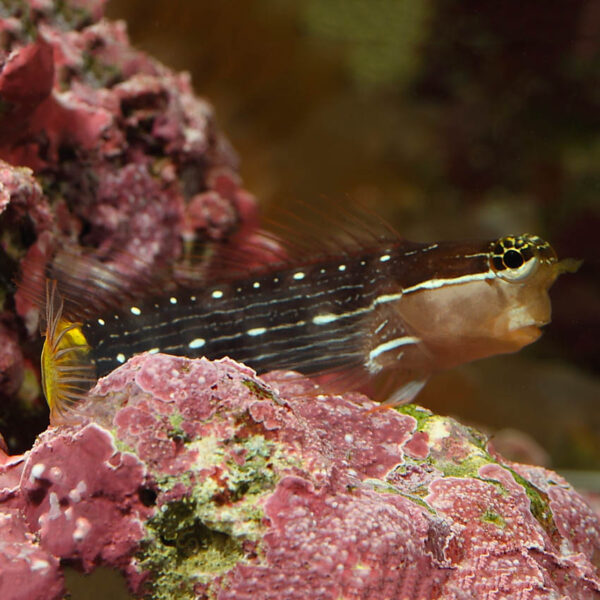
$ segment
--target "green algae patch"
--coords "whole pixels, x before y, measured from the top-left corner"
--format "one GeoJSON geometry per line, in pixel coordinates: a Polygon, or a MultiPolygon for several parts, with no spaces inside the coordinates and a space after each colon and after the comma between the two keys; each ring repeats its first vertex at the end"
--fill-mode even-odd
{"type": "Polygon", "coordinates": [[[433,414],[432,412],[416,404],[410,404],[399,406],[394,409],[401,414],[413,417],[417,421],[416,431],[422,431],[424,425],[433,414]]]}
{"type": "MultiPolygon", "coordinates": [[[[410,404],[395,409],[401,413],[411,416],[417,420],[417,431],[426,433],[428,437],[429,452],[426,458],[421,459],[405,456],[405,462],[394,471],[402,476],[408,473],[410,466],[426,466],[436,469],[442,477],[473,478],[481,480],[496,487],[500,494],[506,496],[510,492],[498,481],[480,476],[479,472],[482,467],[488,464],[497,464],[511,473],[516,482],[522,487],[529,500],[531,513],[549,535],[554,539],[558,534],[547,495],[508,466],[499,463],[486,449],[488,438],[483,434],[448,417],[436,415],[414,404],[410,404]]],[[[506,524],[502,516],[488,510],[482,515],[481,520],[503,528],[506,524]]],[[[429,491],[426,483],[422,488],[412,490],[416,497],[424,495],[429,491]]]]}
{"type": "Polygon", "coordinates": [[[412,404],[398,408],[398,412],[412,416],[417,420],[417,431],[426,435],[428,449],[426,457],[420,458],[405,454],[403,464],[397,466],[393,471],[392,482],[394,477],[409,478],[410,483],[404,480],[403,487],[410,487],[410,493],[405,497],[435,513],[436,511],[430,507],[425,499],[430,493],[430,485],[433,480],[451,477],[461,479],[471,478],[483,481],[497,488],[500,494],[505,495],[509,493],[500,482],[480,476],[480,469],[489,464],[498,464],[496,460],[486,449],[487,438],[470,427],[463,425],[451,418],[437,415],[416,405],[412,404]],[[419,477],[414,475],[420,473],[419,477]]]}
{"type": "Polygon", "coordinates": [[[190,441],[189,437],[182,427],[184,420],[183,416],[177,412],[173,412],[168,418],[170,428],[167,432],[167,436],[171,439],[177,443],[186,443],[190,441]]]}
{"type": "Polygon", "coordinates": [[[279,400],[267,386],[262,385],[258,382],[254,380],[250,379],[243,379],[242,383],[257,399],[262,400],[269,400],[278,404],[282,404],[279,400]]]}
{"type": "Polygon", "coordinates": [[[517,483],[522,486],[530,502],[530,509],[531,513],[552,539],[556,539],[559,534],[550,506],[550,502],[547,494],[535,486],[513,470],[508,467],[504,467],[510,472],[517,483]]]}
{"type": "Polygon", "coordinates": [[[498,513],[490,509],[486,509],[481,517],[481,521],[485,523],[489,523],[503,530],[506,526],[506,520],[498,513]]]}
{"type": "MultiPolygon", "coordinates": [[[[367,488],[379,494],[383,494],[398,495],[403,497],[434,514],[438,513],[433,509],[420,497],[401,490],[396,486],[388,482],[382,480],[369,478],[362,481],[362,487],[367,488]]],[[[358,488],[353,488],[352,490],[348,489],[349,492],[353,491],[358,488]]]]}
{"type": "Polygon", "coordinates": [[[251,435],[247,437],[235,437],[222,441],[211,435],[186,444],[186,449],[195,451],[196,459],[186,477],[161,474],[155,477],[160,493],[167,494],[177,487],[183,486],[185,497],[165,502],[146,524],[146,537],[137,556],[141,568],[151,573],[147,597],[153,599],[194,599],[194,585],[210,583],[216,575],[229,571],[245,556],[244,548],[258,544],[264,534],[262,498],[273,490],[281,477],[281,471],[292,464],[281,445],[260,435],[251,435]]]}
{"type": "Polygon", "coordinates": [[[274,463],[290,462],[282,455],[278,453],[279,445],[266,440],[262,435],[253,435],[241,442],[245,454],[241,463],[233,459],[227,461],[228,472],[227,477],[227,484],[233,501],[256,496],[274,488],[278,478],[274,471],[274,463]]]}
{"type": "MultiPolygon", "coordinates": [[[[449,477],[464,478],[468,477],[482,479],[478,474],[480,468],[495,461],[488,459],[484,456],[475,455],[466,458],[459,462],[451,461],[437,460],[432,463],[438,468],[444,477],[449,477]]],[[[496,483],[498,482],[490,481],[486,479],[486,482],[492,483],[496,483]]]]}
{"type": "Polygon", "coordinates": [[[483,466],[496,462],[483,446],[482,439],[470,428],[462,425],[453,419],[435,415],[430,415],[422,424],[422,431],[428,434],[430,448],[429,453],[425,461],[437,469],[446,477],[474,477],[479,478],[479,469],[483,466]]]}
{"type": "Polygon", "coordinates": [[[148,521],[147,527],[151,535],[143,544],[139,554],[140,566],[151,571],[155,576],[148,586],[146,597],[157,600],[186,599],[194,599],[194,584],[202,582],[209,582],[214,575],[230,570],[243,556],[241,542],[226,533],[210,528],[199,518],[196,501],[189,498],[166,503],[154,517],[148,521]]]}
{"type": "Polygon", "coordinates": [[[116,429],[112,429],[111,433],[113,440],[114,445],[119,452],[124,453],[132,454],[137,456],[136,449],[129,444],[123,441],[118,437],[118,433],[116,429]]]}

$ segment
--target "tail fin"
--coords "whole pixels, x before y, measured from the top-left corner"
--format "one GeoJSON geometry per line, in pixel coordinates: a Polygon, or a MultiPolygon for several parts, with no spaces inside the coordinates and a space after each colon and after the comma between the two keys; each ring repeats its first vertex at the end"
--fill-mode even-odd
{"type": "Polygon", "coordinates": [[[71,322],[63,317],[63,301],[57,289],[56,281],[46,281],[45,339],[41,360],[42,384],[45,396],[50,409],[50,419],[52,424],[64,423],[67,419],[67,415],[80,401],[89,389],[95,384],[96,378],[95,369],[89,355],[90,348],[78,322],[71,322]]]}

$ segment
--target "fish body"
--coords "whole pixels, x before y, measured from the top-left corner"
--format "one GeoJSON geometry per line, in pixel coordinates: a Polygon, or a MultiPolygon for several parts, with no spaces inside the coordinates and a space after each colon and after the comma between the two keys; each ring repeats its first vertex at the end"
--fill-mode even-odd
{"type": "Polygon", "coordinates": [[[355,382],[392,370],[403,375],[403,383],[424,380],[432,372],[494,354],[515,351],[539,338],[541,327],[550,321],[550,303],[547,291],[561,271],[570,269],[556,255],[548,243],[535,236],[527,234],[485,242],[439,242],[431,245],[390,239],[374,248],[362,248],[317,260],[295,261],[234,278],[212,281],[210,285],[149,296],[74,322],[61,316],[62,307],[55,299],[48,303],[53,309],[48,316],[43,365],[46,395],[53,414],[59,415],[76,402],[96,378],[105,375],[139,352],[160,352],[191,357],[234,358],[261,373],[273,370],[294,370],[304,374],[351,373],[355,382]]]}

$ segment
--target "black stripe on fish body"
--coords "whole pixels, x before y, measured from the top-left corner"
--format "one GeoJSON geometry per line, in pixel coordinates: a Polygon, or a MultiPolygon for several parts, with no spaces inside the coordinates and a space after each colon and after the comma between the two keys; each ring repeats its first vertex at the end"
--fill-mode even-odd
{"type": "Polygon", "coordinates": [[[158,351],[179,355],[215,358],[227,356],[246,363],[260,372],[277,369],[295,369],[307,374],[364,363],[364,340],[371,322],[367,318],[374,310],[373,302],[390,281],[390,262],[387,254],[378,253],[346,257],[265,274],[246,280],[233,281],[203,290],[189,291],[171,296],[151,299],[110,314],[83,322],[83,332],[90,345],[99,376],[106,374],[133,355],[145,351],[158,351]]]}
{"type": "Polygon", "coordinates": [[[403,289],[409,290],[435,280],[451,281],[466,276],[479,276],[492,275],[489,264],[489,242],[441,242],[421,246],[411,249],[398,249],[398,253],[394,258],[392,277],[401,284],[403,289]]]}
{"type": "MultiPolygon", "coordinates": [[[[385,242],[371,252],[362,247],[327,258],[289,261],[286,267],[266,267],[246,278],[230,273],[203,289],[180,289],[173,295],[148,291],[157,286],[128,285],[128,275],[117,265],[106,266],[92,258],[66,254],[52,274],[52,284],[46,291],[46,335],[42,365],[45,392],[54,421],[86,394],[96,375],[105,375],[134,354],[146,351],[218,358],[228,355],[262,371],[290,369],[309,374],[336,373],[345,390],[354,389],[369,376],[378,376],[390,367],[406,381],[391,403],[412,399],[430,372],[493,354],[513,352],[538,338],[541,326],[549,322],[550,306],[547,291],[559,274],[576,270],[579,261],[567,259],[559,262],[551,247],[537,236],[525,234],[483,243],[445,243],[421,244],[402,241],[385,242]],[[94,286],[80,277],[93,272],[94,286]],[[76,298],[63,304],[63,296],[76,298]]],[[[24,292],[35,299],[38,280],[33,276],[24,292]]]]}

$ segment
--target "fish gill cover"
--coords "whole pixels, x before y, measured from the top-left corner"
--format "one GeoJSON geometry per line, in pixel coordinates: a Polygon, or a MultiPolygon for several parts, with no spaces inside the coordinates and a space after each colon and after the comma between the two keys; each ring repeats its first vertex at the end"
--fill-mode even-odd
{"type": "MultiPolygon", "coordinates": [[[[139,355],[98,383],[88,413],[77,426],[47,429],[24,454],[0,454],[0,597],[19,600],[64,598],[66,566],[87,574],[106,566],[123,574],[132,595],[156,598],[386,598],[600,598],[600,521],[582,498],[556,473],[503,460],[476,431],[410,404],[399,411],[370,411],[376,405],[362,395],[316,396],[313,383],[296,377],[259,380],[252,371],[231,361],[191,360],[161,355],[139,355]]],[[[204,239],[221,239],[241,218],[253,223],[253,201],[238,183],[235,156],[215,126],[211,105],[193,96],[188,81],[129,46],[123,25],[102,19],[103,2],[14,1],[0,6],[2,52],[0,125],[3,297],[0,357],[2,402],[17,402],[9,441],[12,448],[29,446],[20,429],[39,401],[37,311],[26,296],[12,299],[11,281],[19,266],[26,275],[39,268],[62,242],[77,240],[92,245],[105,257],[140,255],[148,265],[179,254],[182,234],[204,239]]]]}

